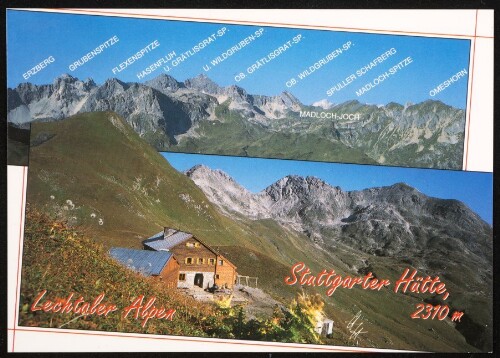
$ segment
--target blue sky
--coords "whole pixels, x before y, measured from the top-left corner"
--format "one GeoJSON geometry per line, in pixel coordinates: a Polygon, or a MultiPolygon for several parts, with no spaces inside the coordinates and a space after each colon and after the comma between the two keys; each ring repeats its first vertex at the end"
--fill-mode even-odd
{"type": "Polygon", "coordinates": [[[219,169],[227,173],[243,186],[254,193],[259,192],[282,177],[292,174],[303,176],[315,176],[322,179],[333,186],[338,186],[347,191],[391,185],[395,183],[402,182],[414,187],[426,195],[446,199],[458,199],[466,204],[486,221],[491,224],[493,205],[492,197],[493,179],[491,173],[405,168],[347,164],[252,158],[174,153],[163,153],[162,154],[173,167],[180,171],[184,171],[198,164],[203,164],[213,169],[219,169]]]}
{"type": "MultiPolygon", "coordinates": [[[[261,37],[207,72],[202,69],[211,60],[257,30],[260,26],[248,26],[157,20],[134,19],[7,10],[8,87],[14,87],[25,80],[21,75],[49,56],[53,56],[57,60],[28,80],[33,83],[40,84],[52,83],[54,78],[64,73],[83,79],[91,77],[99,84],[112,77],[117,77],[121,80],[139,82],[152,79],[164,71],[160,68],[142,80],[135,77],[138,73],[171,51],[181,54],[223,27],[228,29],[226,34],[178,66],[167,73],[180,81],[204,73],[222,86],[237,84],[252,94],[276,95],[287,89],[306,105],[325,98],[334,103],[357,99],[362,103],[385,104],[393,101],[403,104],[409,101],[416,103],[430,98],[429,91],[464,68],[468,69],[470,40],[461,40],[295,29],[285,29],[265,27],[261,37]],[[326,96],[327,90],[381,54],[394,47],[397,53],[331,97],[326,96]],[[275,59],[241,81],[237,82],[235,76],[298,34],[302,35],[302,40],[275,59]],[[350,49],[292,87],[287,88],[286,82],[315,63],[348,41],[354,44],[350,49]],[[413,63],[362,96],[357,97],[355,91],[408,56],[412,56],[413,63]],[[73,72],[68,69],[69,65],[114,35],[119,38],[119,42],[73,72]],[[145,56],[117,75],[113,75],[112,69],[154,40],[160,41],[160,47],[145,56]]],[[[467,78],[463,77],[433,98],[459,108],[465,108],[466,102],[467,78]]]]}

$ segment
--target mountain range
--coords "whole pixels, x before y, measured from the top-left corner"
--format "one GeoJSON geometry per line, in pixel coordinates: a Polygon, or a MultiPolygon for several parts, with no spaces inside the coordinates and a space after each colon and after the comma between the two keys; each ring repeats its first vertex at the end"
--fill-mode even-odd
{"type": "Polygon", "coordinates": [[[342,244],[377,256],[406,257],[423,269],[441,270],[447,260],[455,260],[455,254],[463,258],[461,262],[477,263],[480,267],[477,272],[477,282],[482,280],[491,267],[492,252],[491,227],[460,200],[432,198],[403,183],[349,192],[330,185],[317,177],[289,175],[277,181],[258,193],[251,193],[222,171],[199,165],[192,168],[184,173],[203,190],[208,199],[228,215],[240,215],[252,220],[272,219],[284,226],[304,233],[316,243],[327,248],[342,244]],[[442,255],[443,263],[439,264],[430,258],[442,255]]]}
{"type": "Polygon", "coordinates": [[[284,92],[275,96],[253,95],[238,86],[221,87],[203,74],[181,83],[166,73],[143,83],[125,83],[115,78],[108,79],[100,86],[91,79],[81,80],[66,74],[55,79],[52,84],[42,85],[23,83],[8,89],[8,122],[22,127],[34,121],[56,121],[78,113],[101,111],[113,111],[122,116],[141,137],[158,150],[197,153],[361,163],[454,169],[461,169],[464,137],[465,112],[438,101],[429,100],[418,104],[404,104],[390,103],[384,106],[363,104],[355,100],[337,104],[319,100],[312,106],[303,105],[292,93],[284,92]],[[336,114],[336,119],[304,116],[300,113],[326,111],[336,114]]]}

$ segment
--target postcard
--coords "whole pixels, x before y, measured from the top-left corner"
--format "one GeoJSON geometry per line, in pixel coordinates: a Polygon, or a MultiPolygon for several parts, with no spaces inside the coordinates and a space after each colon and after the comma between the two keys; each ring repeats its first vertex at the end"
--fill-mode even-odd
{"type": "MultiPolygon", "coordinates": [[[[188,343],[193,350],[364,351],[484,352],[493,350],[493,191],[491,117],[477,107],[489,103],[489,95],[473,97],[475,86],[485,85],[491,36],[468,35],[289,24],[253,19],[196,18],[197,11],[163,10],[158,17],[151,10],[121,11],[11,9],[7,11],[9,215],[9,350],[19,352],[52,350],[50,342],[63,332],[79,342],[63,351],[112,350],[123,351],[182,350],[188,343]],[[152,342],[146,349],[133,344],[136,339],[152,342]]],[[[475,10],[456,14],[469,19],[479,13],[475,10]]],[[[480,13],[486,24],[491,12],[485,11],[480,13]]]]}

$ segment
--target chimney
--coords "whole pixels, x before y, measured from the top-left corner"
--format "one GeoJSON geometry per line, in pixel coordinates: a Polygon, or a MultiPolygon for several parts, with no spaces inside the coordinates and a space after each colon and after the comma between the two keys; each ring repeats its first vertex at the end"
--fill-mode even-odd
{"type": "Polygon", "coordinates": [[[176,232],[177,232],[177,230],[172,228],[166,227],[164,227],[164,238],[166,238],[170,236],[176,232]]]}

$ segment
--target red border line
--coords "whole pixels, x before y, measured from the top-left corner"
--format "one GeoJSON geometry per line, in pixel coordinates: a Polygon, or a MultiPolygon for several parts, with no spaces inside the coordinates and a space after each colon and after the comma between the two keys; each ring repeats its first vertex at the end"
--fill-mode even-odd
{"type": "MultiPolygon", "coordinates": [[[[495,38],[492,36],[477,36],[477,25],[478,11],[476,8],[475,30],[473,36],[467,35],[452,34],[432,33],[414,32],[394,30],[387,30],[356,28],[337,27],[320,25],[307,25],[283,23],[277,23],[257,22],[241,20],[214,19],[208,18],[195,18],[172,16],[165,16],[149,14],[142,14],[111,12],[106,12],[91,10],[82,10],[59,8],[48,8],[48,10],[65,11],[80,13],[95,13],[105,15],[113,14],[118,15],[148,17],[168,19],[172,19],[197,20],[215,22],[219,21],[223,22],[272,25],[281,26],[298,26],[308,28],[317,28],[383,32],[406,34],[432,35],[458,37],[473,38],[474,42],[472,60],[471,87],[471,91],[469,99],[469,107],[466,150],[466,157],[465,170],[467,169],[468,151],[470,123],[470,117],[472,97],[476,38],[495,38]]],[[[16,328],[19,292],[19,274],[21,258],[22,222],[24,203],[24,193],[26,174],[25,176],[26,167],[23,167],[23,179],[21,208],[18,253],[18,263],[16,283],[16,296],[14,314],[14,323],[13,328],[7,328],[13,331],[12,352],[14,352],[15,342],[15,334],[16,330],[20,331],[33,332],[72,334],[107,336],[126,338],[157,339],[162,339],[182,341],[218,343],[223,344],[231,344],[251,346],[258,346],[286,348],[296,348],[300,349],[303,347],[280,345],[238,342],[216,341],[211,340],[182,338],[162,337],[128,336],[110,333],[76,332],[56,331],[43,329],[28,329],[16,328]]],[[[329,348],[311,347],[303,346],[307,349],[348,352],[377,352],[375,351],[337,348],[329,348]]]]}
{"type": "Polygon", "coordinates": [[[376,29],[360,28],[340,27],[321,25],[306,25],[302,24],[280,23],[259,22],[246,20],[234,20],[210,18],[197,18],[177,16],[168,16],[149,14],[126,13],[91,10],[86,10],[66,8],[47,8],[47,10],[64,11],[72,13],[92,13],[104,15],[122,15],[131,17],[150,18],[172,19],[179,20],[196,20],[214,22],[222,22],[238,24],[268,25],[283,26],[296,26],[315,29],[321,28],[328,29],[344,30],[367,31],[374,31],[384,33],[388,32],[393,33],[415,35],[427,35],[471,38],[476,37],[489,38],[493,39],[495,36],[479,36],[475,33],[474,35],[454,34],[417,32],[396,30],[386,30],[376,29]]]}
{"type": "MultiPolygon", "coordinates": [[[[396,350],[380,349],[374,350],[370,350],[370,348],[366,348],[363,350],[339,346],[341,347],[311,347],[307,344],[303,346],[293,346],[285,345],[287,343],[281,343],[284,345],[273,344],[260,343],[242,342],[220,341],[207,340],[202,338],[198,339],[180,338],[168,336],[162,337],[150,337],[142,335],[137,335],[133,336],[114,333],[103,332],[97,333],[92,331],[72,332],[61,330],[56,330],[35,328],[31,329],[17,327],[16,331],[49,333],[64,334],[73,334],[97,336],[108,336],[124,338],[135,338],[144,339],[165,340],[186,341],[195,342],[203,342],[249,346],[270,347],[317,350],[347,352],[367,353],[380,352],[399,352],[396,350]]],[[[404,353],[413,351],[399,351],[404,353]]]]}
{"type": "Polygon", "coordinates": [[[22,221],[24,210],[24,204],[25,196],[24,198],[25,189],[26,167],[23,167],[23,173],[22,196],[21,204],[20,223],[19,235],[18,254],[17,272],[16,283],[16,295],[14,311],[13,337],[12,338],[12,352],[14,352],[15,342],[15,337],[17,321],[18,304],[19,290],[19,278],[21,258],[21,247],[22,239],[23,219],[22,221]]]}
{"type": "MultiPolygon", "coordinates": [[[[470,130],[471,115],[472,107],[473,84],[474,76],[475,57],[476,53],[475,54],[476,46],[476,38],[473,39],[474,43],[473,47],[471,73],[471,86],[469,100],[468,122],[467,127],[467,132],[466,153],[464,170],[466,171],[467,169],[469,152],[470,130]]],[[[480,10],[476,10],[475,29],[475,35],[477,31],[477,27],[478,11],[480,10]]]]}

